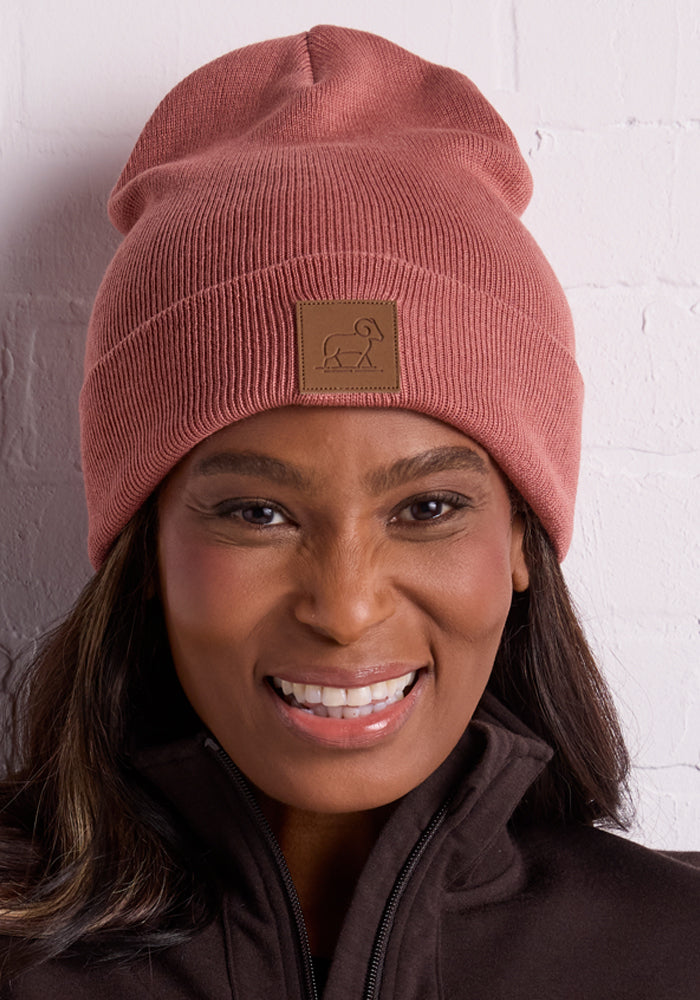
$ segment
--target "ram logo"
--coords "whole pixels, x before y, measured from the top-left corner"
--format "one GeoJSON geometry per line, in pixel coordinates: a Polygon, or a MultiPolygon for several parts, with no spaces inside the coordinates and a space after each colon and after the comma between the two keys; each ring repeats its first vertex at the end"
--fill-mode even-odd
{"type": "Polygon", "coordinates": [[[315,367],[319,370],[330,371],[336,370],[353,371],[379,371],[383,370],[373,364],[371,353],[374,343],[385,340],[383,334],[375,320],[370,317],[362,317],[354,323],[353,332],[329,334],[322,341],[323,364],[315,367]]]}

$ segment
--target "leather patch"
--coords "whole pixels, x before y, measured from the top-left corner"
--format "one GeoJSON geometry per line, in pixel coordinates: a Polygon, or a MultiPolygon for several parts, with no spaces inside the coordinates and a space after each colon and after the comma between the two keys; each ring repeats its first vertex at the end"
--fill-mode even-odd
{"type": "Polygon", "coordinates": [[[397,317],[396,302],[377,300],[324,300],[296,302],[299,373],[299,388],[302,393],[370,391],[396,392],[400,389],[397,317]]]}

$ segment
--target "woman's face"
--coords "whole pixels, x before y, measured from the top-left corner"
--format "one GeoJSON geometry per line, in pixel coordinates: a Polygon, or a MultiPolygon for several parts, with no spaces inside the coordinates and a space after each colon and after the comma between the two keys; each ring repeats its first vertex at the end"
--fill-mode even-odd
{"type": "Polygon", "coordinates": [[[162,491],[159,508],[159,561],[162,598],[175,667],[182,686],[197,713],[249,780],[267,795],[295,807],[322,812],[359,811],[387,804],[414,788],[439,766],[460,738],[488,681],[514,589],[527,588],[520,518],[513,519],[505,482],[486,452],[462,433],[436,420],[412,412],[337,408],[288,408],[263,413],[219,431],[196,447],[171,474],[162,491]]]}

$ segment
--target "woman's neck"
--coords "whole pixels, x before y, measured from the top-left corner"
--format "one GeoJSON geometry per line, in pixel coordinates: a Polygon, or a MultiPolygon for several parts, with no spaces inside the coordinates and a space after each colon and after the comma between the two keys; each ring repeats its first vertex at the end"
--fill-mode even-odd
{"type": "Polygon", "coordinates": [[[312,955],[331,958],[346,913],[351,901],[357,881],[392,806],[356,813],[313,813],[287,806],[258,792],[260,805],[278,840],[284,854],[299,897],[307,928],[312,955]]]}

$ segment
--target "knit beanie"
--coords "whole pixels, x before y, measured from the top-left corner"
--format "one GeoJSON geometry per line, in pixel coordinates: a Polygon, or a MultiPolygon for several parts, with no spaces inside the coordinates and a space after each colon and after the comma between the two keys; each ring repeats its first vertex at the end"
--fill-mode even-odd
{"type": "Polygon", "coordinates": [[[122,528],[178,461],[212,432],[262,411],[291,405],[402,408],[436,417],[481,443],[539,517],[562,558],[570,541],[579,456],[582,385],[575,361],[572,322],[563,292],[540,250],[518,219],[531,195],[531,178],[511,132],[473,83],[458,72],[429,63],[379,36],[339,27],[321,25],[305,33],[252,45],[225,55],[190,75],[166,96],[146,125],[110,197],[109,215],[124,237],[98,292],[89,327],[81,405],[82,450],[89,519],[89,554],[98,568],[122,528]]]}

